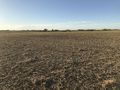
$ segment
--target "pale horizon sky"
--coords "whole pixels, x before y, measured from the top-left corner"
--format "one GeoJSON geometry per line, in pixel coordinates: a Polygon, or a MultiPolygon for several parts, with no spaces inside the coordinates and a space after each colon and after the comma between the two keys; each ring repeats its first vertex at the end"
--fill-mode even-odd
{"type": "Polygon", "coordinates": [[[120,29],[120,0],[0,0],[0,30],[34,30],[40,30],[45,28],[50,29],[102,29],[106,28],[113,29],[120,29]]]}

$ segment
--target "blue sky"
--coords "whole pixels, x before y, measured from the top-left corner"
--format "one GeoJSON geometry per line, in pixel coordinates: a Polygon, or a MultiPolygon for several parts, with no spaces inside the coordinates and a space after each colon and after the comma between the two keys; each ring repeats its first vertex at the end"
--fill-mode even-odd
{"type": "Polygon", "coordinates": [[[24,29],[45,29],[43,28],[54,29],[89,29],[93,28],[97,29],[108,28],[116,28],[120,29],[120,0],[0,0],[0,29],[17,29],[15,30],[24,29]]]}

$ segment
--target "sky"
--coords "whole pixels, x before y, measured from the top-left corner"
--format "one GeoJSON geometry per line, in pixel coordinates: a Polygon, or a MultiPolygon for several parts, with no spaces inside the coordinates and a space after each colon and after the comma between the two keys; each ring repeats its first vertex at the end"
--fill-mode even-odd
{"type": "Polygon", "coordinates": [[[0,30],[5,30],[9,29],[10,30],[32,30],[34,29],[35,30],[47,28],[48,29],[102,29],[106,28],[115,29],[120,29],[120,0],[0,0],[0,30]]]}

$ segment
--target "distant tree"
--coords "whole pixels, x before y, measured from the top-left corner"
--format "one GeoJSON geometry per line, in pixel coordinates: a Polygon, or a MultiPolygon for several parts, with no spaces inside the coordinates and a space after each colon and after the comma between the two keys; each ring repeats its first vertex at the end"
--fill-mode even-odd
{"type": "Polygon", "coordinates": [[[55,29],[54,31],[60,31],[56,29],[55,29]]]}
{"type": "Polygon", "coordinates": [[[50,30],[53,32],[54,30],[55,29],[50,30]]]}
{"type": "Polygon", "coordinates": [[[102,31],[108,31],[112,29],[110,29],[102,29],[102,31]]]}
{"type": "Polygon", "coordinates": [[[95,29],[88,29],[85,31],[95,31],[95,29]]]}
{"type": "Polygon", "coordinates": [[[54,29],[50,30],[53,32],[58,32],[60,30],[54,29]]]}
{"type": "Polygon", "coordinates": [[[71,32],[73,30],[67,29],[65,30],[63,31],[65,32],[71,32]]]}
{"type": "Polygon", "coordinates": [[[86,31],[83,29],[79,29],[76,31],[86,31]]]}
{"type": "Polygon", "coordinates": [[[42,30],[45,32],[46,32],[49,30],[47,29],[42,30]]]}

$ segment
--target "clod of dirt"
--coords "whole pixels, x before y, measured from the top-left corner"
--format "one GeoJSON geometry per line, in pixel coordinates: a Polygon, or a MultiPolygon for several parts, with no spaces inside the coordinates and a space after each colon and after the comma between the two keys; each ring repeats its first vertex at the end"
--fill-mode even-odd
{"type": "Polygon", "coordinates": [[[34,90],[40,90],[40,87],[42,83],[41,80],[36,79],[34,82],[34,90]]]}
{"type": "Polygon", "coordinates": [[[41,85],[41,81],[40,80],[36,80],[35,83],[36,86],[40,86],[41,85]]]}
{"type": "Polygon", "coordinates": [[[45,83],[45,86],[46,88],[50,88],[55,82],[52,78],[48,79],[47,79],[45,83]]]}

